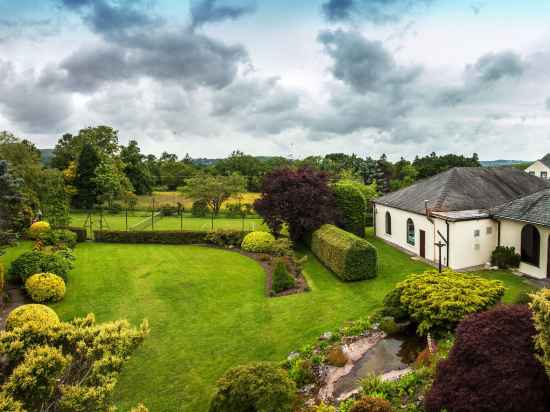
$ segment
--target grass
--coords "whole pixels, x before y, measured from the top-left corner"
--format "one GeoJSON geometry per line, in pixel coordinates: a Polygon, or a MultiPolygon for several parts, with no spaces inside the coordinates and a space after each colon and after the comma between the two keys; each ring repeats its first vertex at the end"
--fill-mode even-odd
{"type": "MultiPolygon", "coordinates": [[[[100,322],[126,317],[135,324],[148,317],[151,327],[151,334],[125,367],[116,390],[116,404],[124,411],[142,400],[152,411],[206,411],[216,381],[227,369],[240,364],[259,360],[282,361],[289,352],[312,342],[323,332],[337,328],[345,321],[367,316],[381,305],[384,295],[409,273],[424,271],[428,266],[409,257],[369,235],[369,240],[378,248],[380,257],[380,273],[376,279],[354,283],[342,283],[310,255],[305,267],[305,274],[312,292],[279,298],[266,298],[265,293],[265,276],[259,264],[235,252],[192,246],[119,245],[92,243],[78,245],[76,267],[70,276],[66,299],[53,306],[64,320],[94,312],[100,322]]],[[[481,275],[502,279],[510,289],[505,297],[507,302],[528,286],[519,278],[506,272],[492,272],[481,275]]],[[[4,260],[8,262],[31,245],[27,243],[9,250],[4,260]]]]}
{"type": "MultiPolygon", "coordinates": [[[[165,192],[155,192],[151,195],[144,195],[138,196],[138,201],[136,207],[139,209],[148,209],[152,207],[154,198],[155,207],[158,207],[162,205],[166,205],[177,206],[178,203],[182,204],[185,210],[189,211],[192,206],[193,200],[186,197],[181,193],[176,191],[174,192],[167,191],[165,192]]],[[[225,203],[237,203],[239,200],[243,203],[251,204],[260,197],[260,193],[243,193],[230,199],[225,203]]]]}

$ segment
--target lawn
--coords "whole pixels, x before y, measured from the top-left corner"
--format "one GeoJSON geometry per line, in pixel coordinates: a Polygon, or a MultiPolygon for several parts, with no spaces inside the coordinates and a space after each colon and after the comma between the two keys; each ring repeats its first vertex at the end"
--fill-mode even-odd
{"type": "MultiPolygon", "coordinates": [[[[259,264],[235,252],[192,246],[122,245],[91,243],[79,245],[76,250],[77,264],[71,275],[66,299],[53,307],[65,319],[94,312],[100,322],[124,317],[136,324],[146,317],[151,324],[151,334],[126,365],[116,390],[116,401],[121,410],[129,410],[130,406],[142,401],[153,411],[206,411],[216,379],[232,366],[256,360],[280,361],[291,351],[311,342],[323,332],[339,327],[344,321],[366,316],[381,304],[384,295],[409,273],[425,270],[427,266],[422,263],[410,260],[407,256],[375,239],[369,238],[377,246],[380,256],[380,274],[375,280],[346,284],[339,281],[311,256],[306,264],[305,274],[312,289],[309,293],[278,298],[266,298],[264,288],[265,276],[259,264]]],[[[504,297],[507,302],[526,287],[524,281],[505,272],[489,274],[502,280],[513,290],[504,297]]],[[[23,250],[31,247],[28,243],[9,250],[5,257],[6,263],[23,250]]]]}

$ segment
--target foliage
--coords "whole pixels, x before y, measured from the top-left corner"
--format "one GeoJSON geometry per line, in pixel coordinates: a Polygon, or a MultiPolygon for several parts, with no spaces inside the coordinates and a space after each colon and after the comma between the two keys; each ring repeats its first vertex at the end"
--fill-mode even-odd
{"type": "Polygon", "coordinates": [[[505,412],[520,411],[542,412],[550,410],[550,381],[542,366],[535,357],[533,337],[536,332],[531,318],[532,314],[529,308],[519,305],[500,305],[488,311],[471,315],[461,322],[457,329],[455,343],[447,359],[439,363],[435,380],[426,398],[425,408],[427,412],[438,412],[445,409],[451,411],[501,411],[505,412]]]}
{"type": "Polygon", "coordinates": [[[124,363],[148,333],[148,326],[145,320],[139,329],[131,327],[127,321],[118,321],[97,325],[92,314],[86,317],[68,322],[44,323],[28,322],[19,327],[6,332],[0,332],[0,349],[6,358],[6,366],[8,376],[1,388],[2,394],[22,403],[24,408],[29,410],[74,411],[106,411],[111,409],[110,399],[116,384],[118,375],[124,363]]]}
{"type": "Polygon", "coordinates": [[[28,235],[31,239],[35,239],[39,238],[40,235],[47,232],[51,230],[51,227],[49,223],[45,221],[40,221],[33,223],[30,227],[28,231],[28,235]]]}
{"type": "Polygon", "coordinates": [[[213,231],[208,232],[205,238],[206,242],[212,244],[222,247],[240,247],[246,234],[247,233],[241,231],[231,230],[218,229],[213,231]]]}
{"type": "Polygon", "coordinates": [[[515,247],[498,246],[492,253],[491,258],[491,265],[496,266],[502,269],[515,268],[519,267],[521,260],[521,255],[515,252],[515,247]]]}
{"type": "Polygon", "coordinates": [[[44,216],[54,228],[65,227],[70,223],[69,208],[69,197],[65,188],[65,181],[62,173],[55,169],[45,169],[42,173],[37,185],[39,189],[38,196],[40,208],[44,216]]]}
{"type": "Polygon", "coordinates": [[[430,177],[455,167],[481,167],[478,156],[475,152],[472,157],[466,157],[462,155],[450,154],[439,156],[433,151],[430,155],[420,158],[418,157],[414,159],[413,165],[418,172],[418,178],[422,179],[425,178],[430,177]]]}
{"type": "Polygon", "coordinates": [[[66,251],[61,250],[52,254],[39,251],[31,251],[22,254],[13,261],[9,270],[8,273],[9,278],[13,279],[18,276],[24,283],[32,275],[38,273],[54,273],[66,280],[69,272],[73,267],[70,254],[68,256],[66,251]]]}
{"type": "Polygon", "coordinates": [[[99,201],[98,199],[99,193],[96,181],[96,170],[101,163],[101,159],[95,147],[92,144],[88,143],[83,146],[78,159],[78,165],[74,182],[77,192],[72,200],[77,208],[90,209],[97,205],[99,201]]]}
{"type": "Polygon", "coordinates": [[[276,293],[280,293],[286,290],[293,288],[295,285],[295,280],[289,273],[286,265],[284,261],[278,258],[273,274],[272,283],[272,290],[276,293]]]}
{"type": "Polygon", "coordinates": [[[50,246],[74,248],[77,242],[77,234],[71,230],[65,229],[55,229],[39,233],[38,239],[45,245],[50,246]]]}
{"type": "Polygon", "coordinates": [[[23,180],[12,175],[7,162],[0,159],[0,186],[2,190],[0,193],[0,231],[9,231],[20,232],[30,224],[30,215],[28,207],[28,201],[23,192],[23,180]]]}
{"type": "Polygon", "coordinates": [[[160,206],[160,212],[162,216],[174,216],[178,215],[178,210],[177,206],[173,206],[169,204],[164,204],[160,206]]]}
{"type": "Polygon", "coordinates": [[[270,233],[261,231],[255,231],[250,233],[245,236],[241,245],[242,249],[249,252],[263,253],[267,253],[271,252],[273,243],[274,243],[275,239],[270,233]]]}
{"type": "Polygon", "coordinates": [[[137,195],[151,194],[153,185],[153,177],[144,160],[145,156],[140,153],[140,149],[136,140],[130,140],[127,147],[122,147],[120,153],[120,157],[124,165],[123,171],[131,183],[137,195]]]}
{"type": "Polygon", "coordinates": [[[271,254],[275,256],[293,256],[293,242],[286,238],[281,237],[274,240],[271,246],[271,254]]]}
{"type": "Polygon", "coordinates": [[[85,228],[77,227],[67,227],[66,231],[67,230],[71,231],[71,232],[75,233],[76,237],[76,242],[78,243],[85,242],[87,239],[87,231],[85,228]]]}
{"type": "Polygon", "coordinates": [[[383,317],[380,321],[380,329],[383,331],[388,335],[393,335],[399,332],[400,330],[399,326],[398,326],[393,317],[387,316],[383,317]]]}
{"type": "Polygon", "coordinates": [[[118,198],[122,198],[125,194],[134,190],[131,183],[121,170],[123,167],[121,163],[115,160],[108,159],[110,160],[102,160],[96,168],[95,171],[95,176],[91,179],[95,187],[96,195],[97,199],[100,204],[107,202],[108,207],[112,209],[113,201],[118,198]]]}
{"type": "Polygon", "coordinates": [[[244,218],[248,215],[253,214],[253,208],[251,204],[247,203],[243,203],[240,201],[237,203],[229,203],[225,205],[226,215],[228,217],[237,218],[244,218]]]}
{"type": "Polygon", "coordinates": [[[340,345],[334,346],[329,349],[326,356],[326,363],[332,366],[341,367],[345,366],[348,361],[348,357],[343,351],[342,347],[340,345]]]}
{"type": "Polygon", "coordinates": [[[191,212],[193,217],[205,217],[209,212],[208,204],[206,200],[200,199],[197,200],[193,202],[191,212]]]}
{"type": "Polygon", "coordinates": [[[537,334],[535,340],[535,345],[540,354],[539,358],[545,367],[550,376],[550,289],[541,289],[541,290],[531,295],[531,300],[530,307],[533,313],[533,321],[537,334]]]}
{"type": "Polygon", "coordinates": [[[365,396],[355,402],[349,410],[349,412],[392,412],[393,410],[391,403],[384,399],[379,397],[375,397],[365,396]]]}
{"type": "Polygon", "coordinates": [[[316,406],[315,405],[314,412],[337,412],[336,408],[334,406],[325,404],[324,402],[320,402],[322,403],[316,406]]]}
{"type": "Polygon", "coordinates": [[[531,303],[533,290],[529,290],[529,291],[524,290],[519,292],[513,301],[514,304],[521,304],[526,305],[531,303]]]}
{"type": "MultiPolygon", "coordinates": [[[[4,298],[5,284],[5,271],[4,266],[1,261],[0,264],[0,309],[3,305],[4,298]]],[[[0,250],[0,255],[1,257],[2,253],[0,250]]]]}
{"type": "Polygon", "coordinates": [[[25,287],[27,292],[33,301],[37,303],[58,302],[64,298],[66,289],[64,280],[60,277],[52,273],[38,273],[29,277],[25,283],[25,287]]]}
{"type": "Polygon", "coordinates": [[[400,301],[407,309],[412,319],[419,323],[418,332],[424,335],[431,331],[433,332],[451,330],[467,315],[485,310],[499,302],[506,291],[501,281],[492,281],[478,276],[453,272],[448,269],[440,274],[433,269],[420,274],[413,274],[397,285],[401,292],[400,301]]]}
{"type": "Polygon", "coordinates": [[[264,412],[290,412],[296,395],[296,389],[294,384],[288,377],[285,371],[268,363],[260,363],[260,362],[234,368],[228,371],[218,382],[216,391],[210,405],[209,412],[247,412],[251,411],[264,412]]]}
{"type": "Polygon", "coordinates": [[[296,383],[297,387],[302,387],[315,381],[315,377],[313,372],[311,360],[307,359],[296,358],[290,362],[290,367],[288,373],[289,377],[296,383]]]}
{"type": "Polygon", "coordinates": [[[244,237],[248,233],[235,230],[218,230],[210,232],[204,231],[192,231],[190,230],[178,231],[107,231],[94,231],[95,242],[114,243],[153,244],[175,244],[186,245],[211,243],[220,246],[228,246],[233,245],[240,246],[244,237]]]}
{"type": "Polygon", "coordinates": [[[336,221],[335,197],[328,185],[329,178],[328,174],[308,168],[304,168],[296,170],[286,168],[273,171],[264,178],[262,186],[262,197],[255,202],[254,207],[257,212],[264,220],[274,234],[278,237],[284,224],[288,225],[290,237],[293,241],[301,240],[309,233],[317,229],[326,223],[332,223],[336,221]]]}
{"type": "Polygon", "coordinates": [[[341,227],[345,230],[354,234],[360,237],[364,237],[365,231],[366,212],[367,206],[365,197],[360,190],[355,187],[355,185],[347,183],[338,183],[333,186],[337,207],[340,212],[342,222],[341,227]]]}
{"type": "Polygon", "coordinates": [[[390,316],[394,318],[397,322],[403,321],[409,318],[409,314],[405,305],[401,303],[401,298],[402,288],[393,288],[384,298],[384,307],[382,311],[383,316],[390,316]]]}
{"type": "MultiPolygon", "coordinates": [[[[9,314],[6,321],[6,330],[9,331],[14,329],[23,327],[26,323],[35,323],[37,327],[45,327],[49,325],[59,323],[59,318],[53,309],[52,309],[47,306],[39,304],[26,304],[18,307],[12,310],[9,314]]],[[[0,333],[0,343],[2,336],[0,333]]]]}
{"type": "Polygon", "coordinates": [[[377,274],[378,268],[378,259],[377,250],[367,241],[332,225],[322,225],[324,226],[312,233],[311,246],[312,252],[330,269],[341,279],[345,281],[354,281],[374,278],[377,274]]]}

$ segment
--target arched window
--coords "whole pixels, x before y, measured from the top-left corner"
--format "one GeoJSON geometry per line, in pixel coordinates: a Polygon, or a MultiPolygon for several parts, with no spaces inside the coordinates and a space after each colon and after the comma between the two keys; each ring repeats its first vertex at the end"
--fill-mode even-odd
{"type": "Polygon", "coordinates": [[[385,217],[385,224],[386,234],[391,235],[392,233],[392,229],[391,216],[389,212],[386,212],[385,217]]]}
{"type": "Polygon", "coordinates": [[[413,222],[411,218],[410,217],[407,221],[407,243],[414,246],[415,244],[415,227],[413,222]]]}
{"type": "Polygon", "coordinates": [[[521,237],[521,258],[523,262],[539,267],[540,263],[540,235],[538,230],[535,226],[531,225],[527,225],[523,227],[521,237]]]}

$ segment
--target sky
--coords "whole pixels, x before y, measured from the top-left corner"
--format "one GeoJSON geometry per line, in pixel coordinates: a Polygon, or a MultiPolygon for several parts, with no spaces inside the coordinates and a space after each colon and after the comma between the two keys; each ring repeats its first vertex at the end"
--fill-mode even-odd
{"type": "Polygon", "coordinates": [[[479,154],[481,159],[538,159],[550,150],[550,2],[541,0],[79,0],[0,0],[0,128],[33,141],[39,148],[52,148],[63,133],[77,133],[80,128],[105,124],[118,129],[121,143],[137,139],[144,153],[159,154],[164,151],[195,157],[225,157],[235,150],[256,155],[282,155],[296,158],[338,152],[378,157],[385,152],[391,160],[433,153],[479,154]]]}

